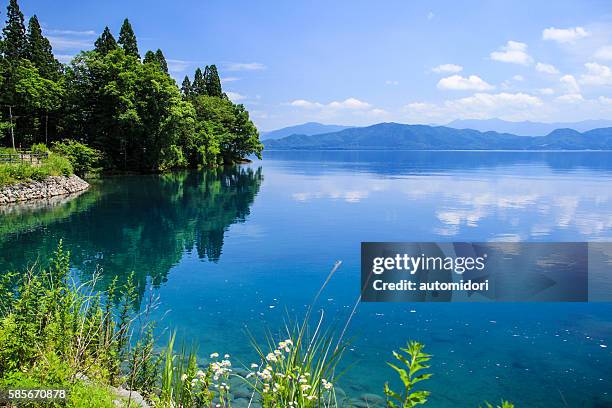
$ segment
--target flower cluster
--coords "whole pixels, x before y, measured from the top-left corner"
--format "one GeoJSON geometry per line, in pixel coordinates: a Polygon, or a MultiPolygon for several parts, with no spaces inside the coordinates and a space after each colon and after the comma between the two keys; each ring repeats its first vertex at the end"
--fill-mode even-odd
{"type": "Polygon", "coordinates": [[[298,353],[291,338],[278,343],[276,349],[263,356],[261,364],[254,363],[250,364],[251,371],[245,378],[255,378],[254,386],[260,394],[264,407],[274,407],[278,406],[293,407],[314,407],[323,395],[322,394],[330,391],[333,387],[332,383],[324,379],[320,379],[320,374],[315,375],[309,372],[309,367],[304,365],[302,358],[297,358],[292,353],[298,353]]]}

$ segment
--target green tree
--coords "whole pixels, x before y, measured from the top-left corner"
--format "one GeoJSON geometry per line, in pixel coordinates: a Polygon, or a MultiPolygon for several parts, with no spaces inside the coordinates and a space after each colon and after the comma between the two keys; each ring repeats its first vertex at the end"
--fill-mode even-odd
{"type": "MultiPolygon", "coordinates": [[[[21,60],[20,62],[13,64],[8,68],[11,70],[10,80],[5,82],[5,86],[3,90],[3,94],[7,99],[4,103],[11,106],[11,115],[14,106],[15,111],[20,117],[21,123],[20,127],[25,127],[29,131],[38,131],[39,125],[32,125],[32,120],[42,116],[47,117],[49,111],[59,109],[64,91],[60,83],[41,76],[38,70],[33,63],[27,60],[21,60]]],[[[22,136],[20,143],[28,144],[37,141],[33,139],[23,139],[24,132],[20,132],[22,136]]],[[[45,137],[47,137],[47,128],[45,125],[45,137]]]]}
{"type": "Polygon", "coordinates": [[[157,58],[155,52],[154,52],[150,50],[146,52],[144,57],[143,62],[145,64],[157,63],[157,58]]]}
{"type": "Polygon", "coordinates": [[[134,57],[140,58],[137,44],[137,40],[131,25],[128,19],[126,18],[123,23],[121,28],[119,37],[118,42],[123,48],[126,54],[136,56],[134,57]]]}
{"type": "Polygon", "coordinates": [[[205,78],[206,94],[210,96],[223,97],[222,86],[221,88],[221,83],[217,69],[215,65],[207,66],[205,72],[205,78]]]}
{"type": "Polygon", "coordinates": [[[10,0],[7,9],[7,20],[4,28],[3,29],[3,51],[4,57],[10,61],[14,61],[22,58],[26,58],[26,51],[27,45],[26,30],[24,24],[24,18],[23,14],[20,10],[17,0],[10,0]]]}
{"type": "Polygon", "coordinates": [[[107,26],[106,26],[103,32],[99,38],[94,43],[95,47],[95,51],[96,51],[102,55],[105,55],[111,51],[115,50],[117,47],[117,43],[115,39],[107,26]]]}
{"type": "Polygon", "coordinates": [[[155,55],[158,63],[163,72],[168,73],[168,67],[167,62],[161,49],[157,49],[155,55]]]}
{"type": "Polygon", "coordinates": [[[61,72],[61,66],[58,61],[54,58],[51,45],[48,39],[43,36],[40,24],[36,15],[33,15],[30,19],[28,25],[26,55],[28,60],[30,60],[39,71],[40,75],[44,78],[58,80],[61,72]]]}
{"type": "Polygon", "coordinates": [[[190,97],[192,92],[192,86],[189,78],[186,74],[182,83],[181,89],[181,93],[186,97],[190,97]]]}
{"type": "Polygon", "coordinates": [[[157,170],[188,165],[183,150],[184,140],[194,134],[194,113],[192,105],[183,99],[175,82],[170,76],[161,71],[157,63],[142,63],[126,55],[123,49],[119,48],[103,56],[90,52],[85,52],[75,58],[67,72],[68,110],[66,117],[66,126],[72,134],[83,135],[87,144],[105,153],[108,167],[120,169],[157,170]]]}
{"type": "MultiPolygon", "coordinates": [[[[208,146],[217,147],[217,163],[231,164],[251,154],[260,155],[263,148],[256,128],[249,118],[248,114],[243,105],[236,105],[227,99],[202,95],[193,98],[192,102],[196,111],[196,121],[201,133],[198,137],[204,138],[204,143],[208,146]]],[[[210,162],[210,153],[206,164],[216,164],[210,162]]]]}
{"type": "Polygon", "coordinates": [[[202,95],[206,95],[206,83],[204,77],[200,68],[198,67],[195,72],[194,79],[192,86],[192,91],[193,95],[197,95],[198,96],[202,95]]]}

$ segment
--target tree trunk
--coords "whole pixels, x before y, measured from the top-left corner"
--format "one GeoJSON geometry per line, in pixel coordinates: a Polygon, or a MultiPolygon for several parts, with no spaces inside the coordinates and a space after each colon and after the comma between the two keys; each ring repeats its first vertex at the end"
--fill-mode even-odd
{"type": "Polygon", "coordinates": [[[45,145],[48,146],[48,112],[45,112],[45,145]]]}
{"type": "Polygon", "coordinates": [[[10,123],[11,137],[13,150],[15,150],[15,142],[13,125],[12,106],[9,105],[9,111],[10,123]]]}

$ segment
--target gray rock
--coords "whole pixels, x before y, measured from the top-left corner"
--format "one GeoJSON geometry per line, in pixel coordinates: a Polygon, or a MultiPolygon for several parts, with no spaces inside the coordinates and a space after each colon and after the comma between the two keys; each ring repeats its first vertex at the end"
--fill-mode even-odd
{"type": "Polygon", "coordinates": [[[0,187],[0,205],[44,198],[47,198],[75,193],[85,190],[89,187],[89,184],[76,175],[70,176],[51,176],[41,182],[37,181],[22,182],[17,184],[0,187]]]}

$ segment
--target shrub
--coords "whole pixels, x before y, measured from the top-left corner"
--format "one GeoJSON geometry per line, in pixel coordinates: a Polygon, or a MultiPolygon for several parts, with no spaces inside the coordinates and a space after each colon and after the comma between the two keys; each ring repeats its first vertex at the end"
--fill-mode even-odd
{"type": "Polygon", "coordinates": [[[97,172],[102,156],[99,151],[77,141],[67,139],[60,142],[54,142],[51,150],[67,158],[73,167],[75,173],[80,176],[84,176],[89,173],[97,172]]]}
{"type": "Polygon", "coordinates": [[[32,145],[30,149],[32,153],[37,154],[44,154],[49,152],[49,151],[48,147],[44,144],[43,143],[40,143],[32,145]]]}
{"type": "Polygon", "coordinates": [[[36,172],[41,178],[35,178],[39,180],[43,179],[48,176],[68,176],[73,174],[74,170],[73,166],[69,160],[65,157],[55,154],[51,153],[48,158],[44,160],[41,166],[37,167],[33,165],[33,172],[36,172]]]}

